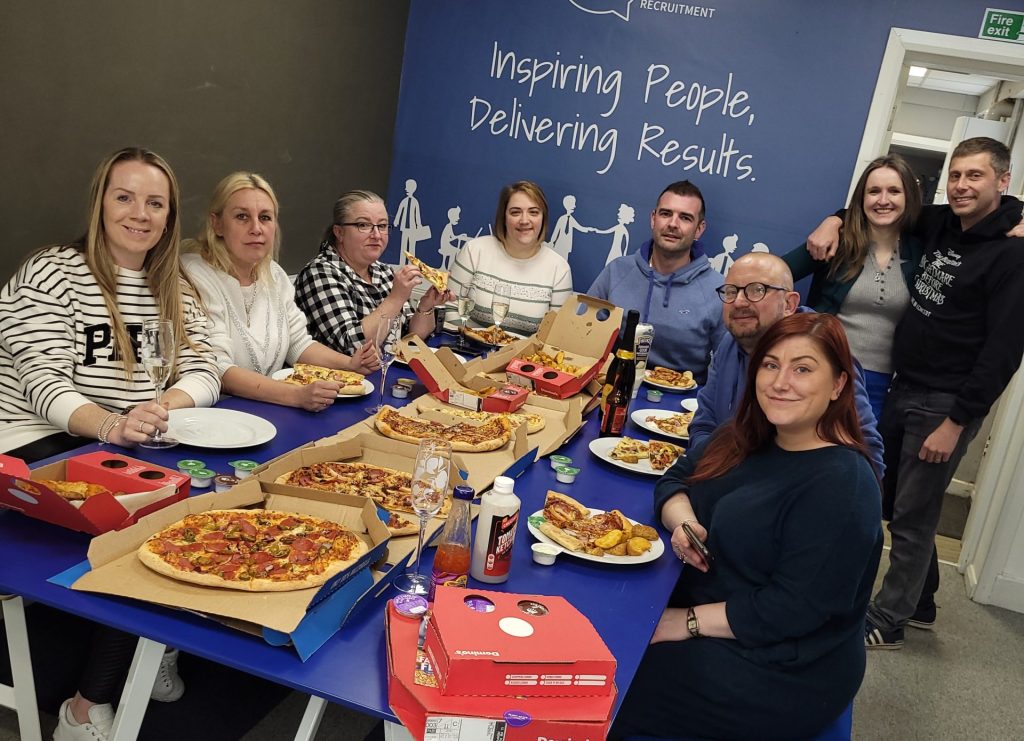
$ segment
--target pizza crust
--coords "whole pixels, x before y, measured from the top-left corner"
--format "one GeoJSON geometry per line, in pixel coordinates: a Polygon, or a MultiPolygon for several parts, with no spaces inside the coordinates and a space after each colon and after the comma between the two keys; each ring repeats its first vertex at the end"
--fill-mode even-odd
{"type": "Polygon", "coordinates": [[[497,417],[479,426],[470,428],[478,435],[490,435],[477,440],[459,439],[460,431],[467,428],[461,424],[446,426],[436,422],[437,427],[420,436],[413,433],[397,429],[395,425],[407,421],[417,426],[424,424],[425,421],[401,416],[393,407],[385,405],[376,416],[374,421],[376,429],[386,436],[395,439],[418,444],[421,439],[436,437],[446,440],[451,443],[453,452],[488,452],[505,446],[511,438],[512,427],[507,418],[497,417]]]}

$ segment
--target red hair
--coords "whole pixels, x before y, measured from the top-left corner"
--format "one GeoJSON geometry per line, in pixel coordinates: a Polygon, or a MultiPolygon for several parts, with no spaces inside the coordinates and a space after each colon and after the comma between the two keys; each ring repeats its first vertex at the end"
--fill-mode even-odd
{"type": "Polygon", "coordinates": [[[768,420],[757,399],[756,378],[765,355],[783,340],[804,336],[812,340],[825,357],[836,376],[846,372],[847,380],[836,400],[831,401],[817,424],[817,434],[822,440],[854,449],[870,460],[863,438],[854,399],[854,381],[857,373],[842,324],[832,314],[804,312],[785,317],[772,326],[759,341],[750,356],[744,393],[735,418],[714,433],[689,482],[694,483],[722,476],[755,452],[770,443],[775,438],[775,426],[768,420]]]}

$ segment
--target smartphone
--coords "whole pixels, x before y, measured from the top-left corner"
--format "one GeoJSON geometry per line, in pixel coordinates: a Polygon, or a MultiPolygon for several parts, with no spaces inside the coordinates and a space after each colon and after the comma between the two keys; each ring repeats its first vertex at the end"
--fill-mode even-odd
{"type": "Polygon", "coordinates": [[[709,567],[714,559],[704,542],[700,540],[688,522],[683,522],[682,527],[692,546],[702,557],[709,567]]]}

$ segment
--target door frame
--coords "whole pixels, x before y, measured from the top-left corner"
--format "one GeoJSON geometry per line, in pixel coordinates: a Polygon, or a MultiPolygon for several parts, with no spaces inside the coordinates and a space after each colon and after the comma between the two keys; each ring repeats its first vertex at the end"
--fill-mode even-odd
{"type": "MultiPolygon", "coordinates": [[[[1024,418],[1024,377],[1019,372],[1004,392],[991,432],[990,442],[979,469],[971,511],[964,534],[958,569],[964,576],[968,594],[974,601],[997,604],[1024,613],[1024,584],[1006,580],[1004,572],[1024,520],[1024,497],[1010,497],[1011,492],[1024,487],[1024,425],[1018,425],[1017,420],[1024,418]]],[[[892,27],[884,52],[847,198],[851,196],[860,173],[868,163],[888,150],[898,94],[905,75],[908,55],[918,59],[932,57],[955,60],[970,70],[999,77],[1014,69],[1017,76],[1024,76],[1024,62],[1021,58],[1021,47],[1015,44],[892,27]]]]}

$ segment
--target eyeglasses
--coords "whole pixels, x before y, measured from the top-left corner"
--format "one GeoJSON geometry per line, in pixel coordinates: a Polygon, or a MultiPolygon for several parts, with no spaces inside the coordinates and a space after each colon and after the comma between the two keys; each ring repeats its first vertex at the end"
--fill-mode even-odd
{"type": "Polygon", "coordinates": [[[345,222],[338,225],[343,226],[351,226],[356,228],[359,233],[364,234],[369,234],[372,230],[376,229],[380,235],[387,235],[389,230],[389,224],[385,222],[385,223],[374,224],[366,222],[345,222]]]}
{"type": "Polygon", "coordinates": [[[766,295],[768,290],[788,291],[790,289],[783,287],[770,285],[758,282],[752,282],[744,286],[738,286],[730,284],[725,284],[715,290],[723,303],[733,303],[737,298],[741,290],[749,303],[755,303],[761,301],[766,295]]]}

